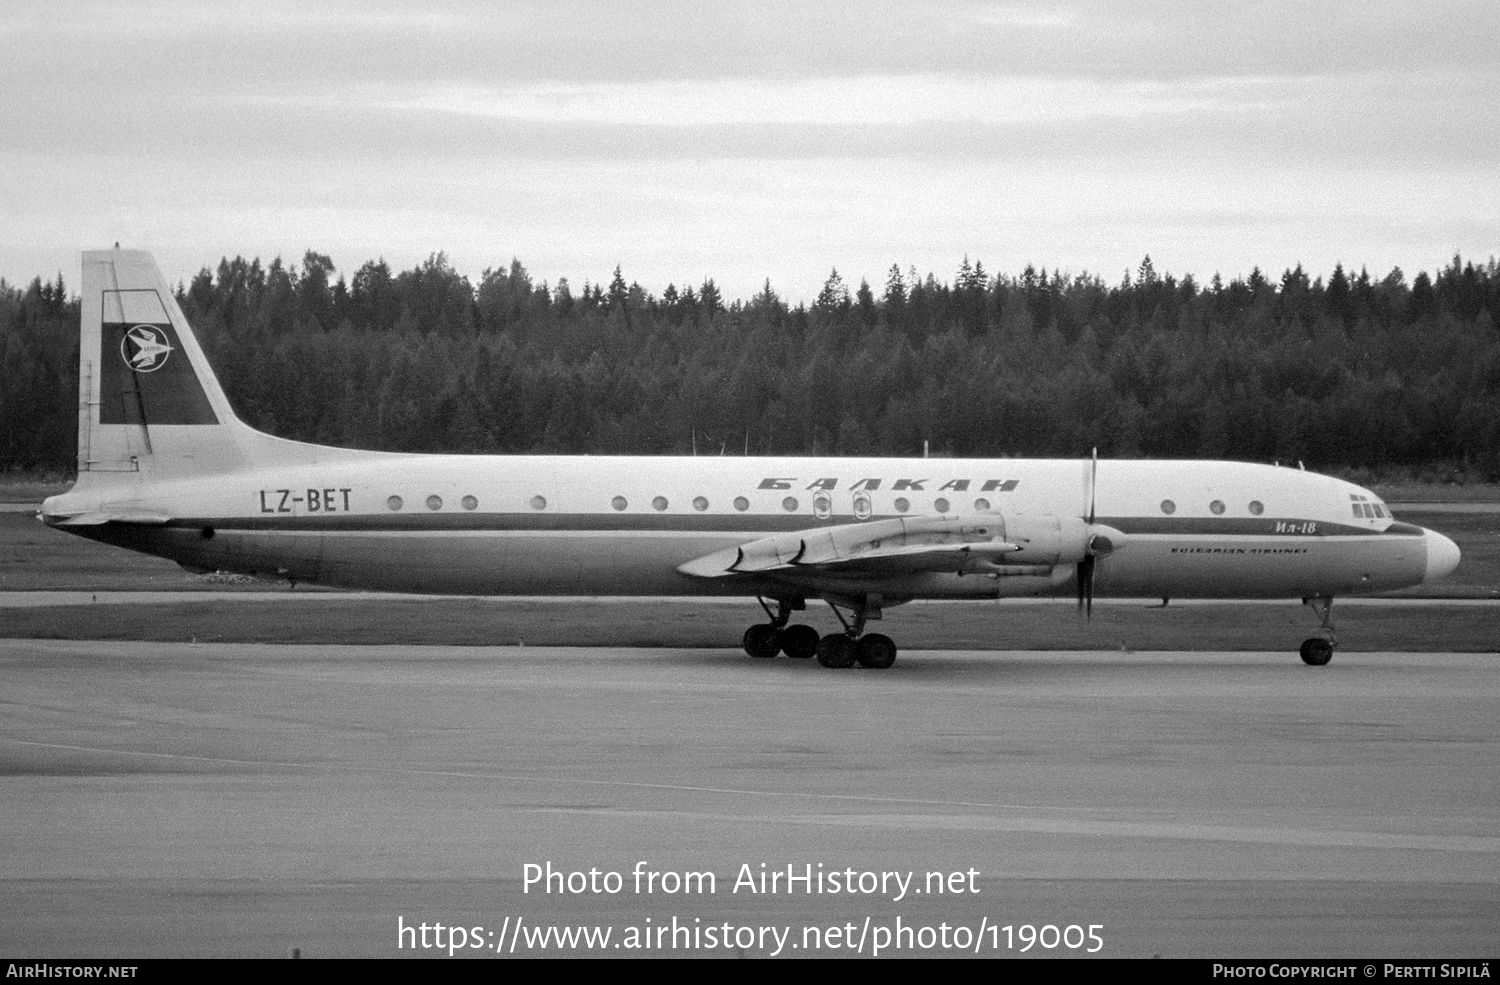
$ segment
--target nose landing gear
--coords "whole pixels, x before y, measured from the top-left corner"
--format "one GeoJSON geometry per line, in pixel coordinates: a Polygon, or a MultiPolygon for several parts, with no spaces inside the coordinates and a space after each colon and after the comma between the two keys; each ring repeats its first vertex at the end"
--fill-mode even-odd
{"type": "Polygon", "coordinates": [[[1310,666],[1324,666],[1332,660],[1333,650],[1337,643],[1331,613],[1332,597],[1313,597],[1304,600],[1304,604],[1309,605],[1321,618],[1320,630],[1326,635],[1310,638],[1303,642],[1300,648],[1301,659],[1310,666]]]}

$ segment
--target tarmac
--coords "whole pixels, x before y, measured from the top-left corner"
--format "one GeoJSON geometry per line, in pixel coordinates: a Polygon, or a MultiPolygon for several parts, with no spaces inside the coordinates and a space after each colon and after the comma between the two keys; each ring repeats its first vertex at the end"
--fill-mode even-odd
{"type": "Polygon", "coordinates": [[[733,650],[120,643],[0,640],[0,952],[19,957],[307,956],[420,957],[591,954],[746,958],[854,954],[892,956],[1321,957],[1436,958],[1495,957],[1500,923],[1500,785],[1496,781],[1500,662],[1493,654],[1342,653],[1330,667],[1309,668],[1274,653],[910,652],[892,670],[831,672],[808,661],[754,661],[733,650]],[[559,945],[555,928],[610,929],[610,939],[559,945]],[[464,928],[462,947],[416,929],[464,928]]]}

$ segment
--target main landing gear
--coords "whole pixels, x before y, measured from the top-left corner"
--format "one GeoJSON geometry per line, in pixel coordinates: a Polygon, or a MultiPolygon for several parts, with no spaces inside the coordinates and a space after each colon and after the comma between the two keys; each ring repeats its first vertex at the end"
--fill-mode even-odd
{"type": "Polygon", "coordinates": [[[1321,618],[1320,630],[1326,635],[1310,638],[1303,642],[1300,648],[1301,659],[1307,664],[1313,666],[1323,666],[1331,661],[1333,650],[1337,643],[1331,613],[1332,597],[1313,597],[1304,600],[1304,604],[1309,605],[1321,618]]]}
{"type": "Polygon", "coordinates": [[[819,637],[816,630],[806,625],[788,625],[792,611],[806,609],[804,600],[778,600],[778,608],[774,614],[764,599],[759,599],[771,622],[752,625],[744,634],[743,645],[748,655],[758,658],[773,658],[781,652],[792,658],[816,657],[822,666],[835,669],[851,667],[856,663],[865,668],[876,669],[889,668],[895,661],[898,652],[893,640],[880,633],[863,634],[866,619],[879,618],[879,606],[866,602],[850,608],[853,620],[846,619],[838,607],[829,601],[830,607],[844,627],[844,632],[819,637]]]}
{"type": "Polygon", "coordinates": [[[834,602],[828,601],[829,606],[844,627],[844,633],[827,635],[820,640],[817,647],[818,662],[823,666],[836,669],[849,667],[857,662],[860,666],[871,669],[885,669],[894,664],[898,649],[889,637],[879,633],[863,634],[864,626],[868,619],[880,617],[880,607],[866,600],[850,607],[852,621],[846,618],[834,602]]]}
{"type": "Polygon", "coordinates": [[[762,598],[758,600],[772,622],[765,624],[756,624],[747,629],[742,640],[745,651],[752,657],[767,659],[773,658],[784,651],[789,658],[804,659],[814,656],[819,646],[819,634],[812,627],[804,625],[788,625],[792,611],[805,610],[805,601],[798,599],[789,600],[785,599],[778,600],[778,609],[774,614],[762,598]]]}

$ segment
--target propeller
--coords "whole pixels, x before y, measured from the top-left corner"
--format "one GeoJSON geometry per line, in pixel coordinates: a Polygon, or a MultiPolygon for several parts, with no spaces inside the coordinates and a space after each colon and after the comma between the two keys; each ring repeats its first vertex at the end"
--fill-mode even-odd
{"type": "Polygon", "coordinates": [[[1096,556],[1092,553],[1088,553],[1078,564],[1078,603],[1080,613],[1085,614],[1086,619],[1091,619],[1094,575],[1096,556]]]}
{"type": "Polygon", "coordinates": [[[1100,539],[1091,532],[1095,524],[1098,456],[1096,446],[1092,452],[1088,491],[1089,497],[1088,513],[1086,521],[1091,531],[1089,540],[1084,557],[1078,562],[1076,575],[1078,594],[1078,606],[1080,613],[1084,613],[1087,619],[1091,619],[1092,605],[1094,589],[1094,576],[1097,557],[1096,542],[1100,539]]]}
{"type": "Polygon", "coordinates": [[[1097,448],[1093,448],[1089,477],[1089,502],[1086,522],[1087,540],[1083,556],[1077,564],[1077,579],[1079,612],[1091,619],[1096,566],[1099,557],[1110,554],[1127,546],[1129,538],[1125,533],[1111,526],[1097,523],[1096,512],[1098,457],[1097,448]]]}

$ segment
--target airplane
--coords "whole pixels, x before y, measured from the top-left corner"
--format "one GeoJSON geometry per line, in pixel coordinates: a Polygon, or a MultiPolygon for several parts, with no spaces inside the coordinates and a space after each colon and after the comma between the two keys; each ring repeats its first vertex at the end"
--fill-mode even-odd
{"type": "Polygon", "coordinates": [[[237,418],[172,293],[148,252],[116,249],[83,253],[77,483],[43,504],[40,519],[59,530],[173,560],[190,570],[239,572],[347,588],[471,595],[739,596],[758,600],[767,617],[744,632],[743,649],[754,658],[814,657],[826,667],[889,668],[898,654],[892,638],[865,630],[889,608],[911,600],[1075,596],[1086,615],[1096,597],[1171,599],[1301,598],[1321,619],[1319,631],[1299,648],[1307,665],[1327,665],[1335,647],[1333,598],[1382,592],[1441,579],[1458,566],[1459,547],[1440,533],[1398,521],[1375,493],[1349,482],[1299,469],[1228,461],[770,457],[661,457],[401,454],[326,447],[277,438],[252,429],[237,418]],[[843,629],[826,635],[791,618],[811,601],[828,603],[843,629]]]}

